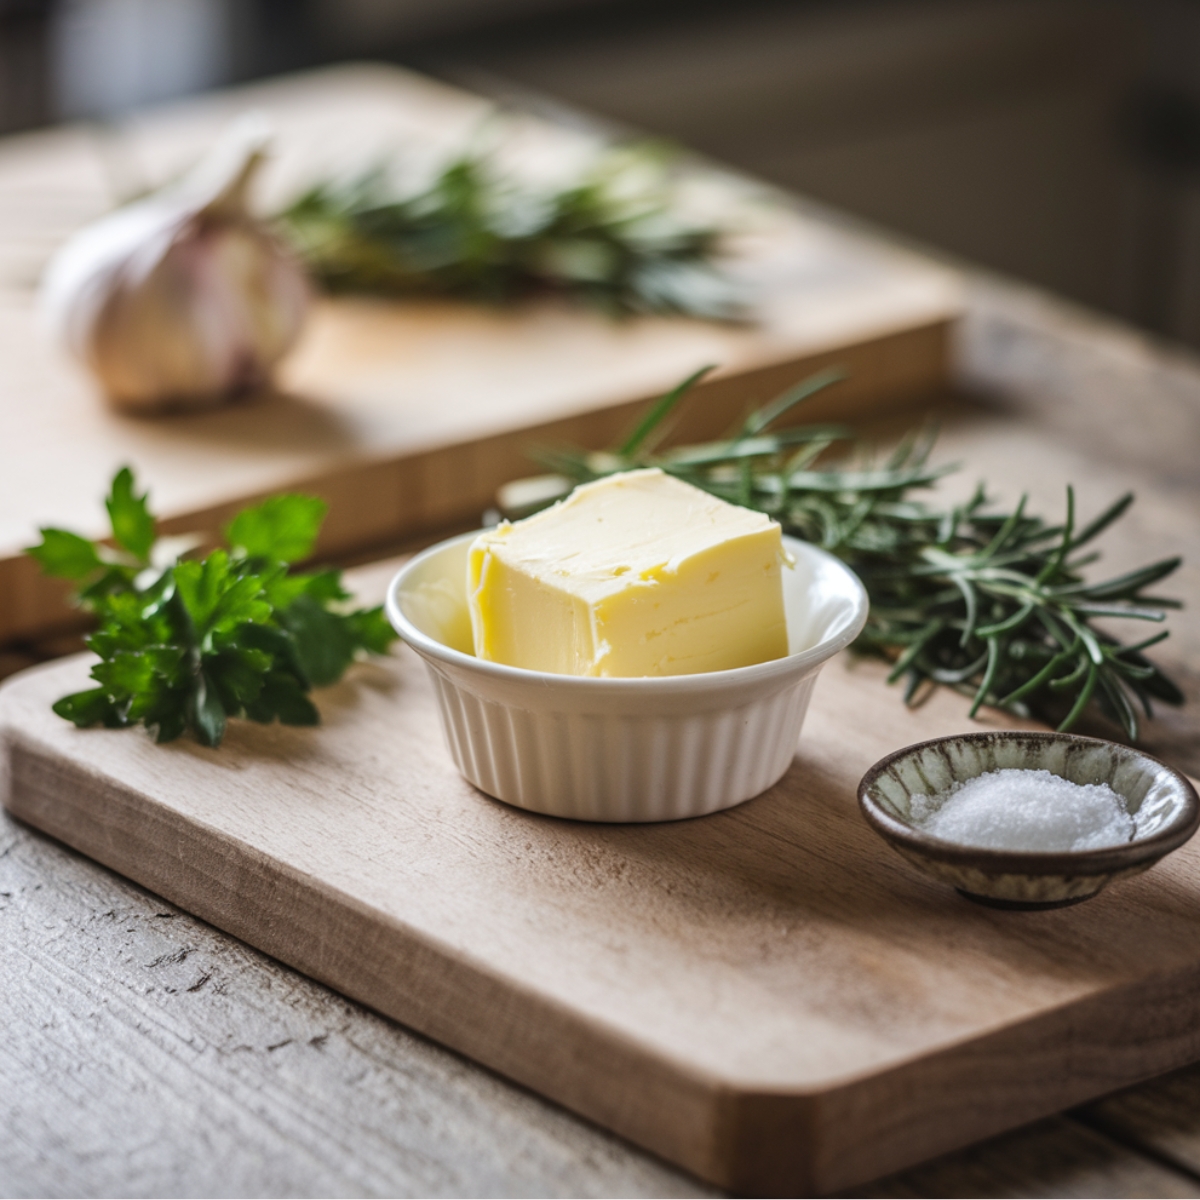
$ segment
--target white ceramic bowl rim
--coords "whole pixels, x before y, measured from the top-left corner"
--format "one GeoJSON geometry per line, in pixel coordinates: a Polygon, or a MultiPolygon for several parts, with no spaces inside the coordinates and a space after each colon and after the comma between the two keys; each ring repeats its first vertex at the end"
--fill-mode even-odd
{"type": "Polygon", "coordinates": [[[486,661],[448,646],[417,628],[404,613],[398,599],[407,579],[418,571],[428,559],[457,543],[474,539],[482,531],[474,531],[438,543],[421,552],[400,570],[387,589],[385,613],[402,639],[427,656],[458,667],[500,679],[529,683],[534,682],[584,691],[637,687],[639,691],[662,691],[718,689],[749,682],[787,676],[816,667],[850,644],[860,633],[868,616],[869,600],[860,579],[836,557],[808,543],[784,536],[785,547],[794,555],[806,556],[841,573],[856,601],[850,620],[834,635],[805,650],[754,665],[719,671],[659,677],[587,677],[543,672],[486,661]]]}

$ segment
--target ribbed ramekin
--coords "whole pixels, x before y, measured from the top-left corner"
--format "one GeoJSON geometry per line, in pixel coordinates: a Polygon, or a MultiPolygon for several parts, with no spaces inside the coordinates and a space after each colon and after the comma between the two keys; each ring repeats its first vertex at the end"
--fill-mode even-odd
{"type": "Polygon", "coordinates": [[[586,678],[527,670],[479,660],[473,656],[466,600],[466,553],[476,534],[467,534],[433,546],[412,560],[394,577],[385,607],[396,632],[424,659],[433,680],[447,744],[460,773],[485,793],[517,806],[558,817],[589,821],[642,822],[687,819],[731,807],[765,791],[784,774],[792,760],[816,677],[822,665],[857,636],[867,617],[868,600],[859,580],[836,558],[801,541],[783,539],[796,564],[783,573],[790,652],[786,657],[744,668],[681,676],[645,678],[586,678]]]}

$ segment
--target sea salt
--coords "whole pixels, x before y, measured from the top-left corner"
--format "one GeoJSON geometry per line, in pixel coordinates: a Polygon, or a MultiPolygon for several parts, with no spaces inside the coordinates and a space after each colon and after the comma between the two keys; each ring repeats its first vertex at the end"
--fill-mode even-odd
{"type": "Polygon", "coordinates": [[[1136,829],[1123,798],[1106,784],[1077,784],[1044,770],[1002,769],[979,776],[932,796],[917,794],[911,798],[911,819],[915,826],[940,839],[976,847],[1020,851],[1071,851],[1095,849],[1130,842],[1136,829]]]}

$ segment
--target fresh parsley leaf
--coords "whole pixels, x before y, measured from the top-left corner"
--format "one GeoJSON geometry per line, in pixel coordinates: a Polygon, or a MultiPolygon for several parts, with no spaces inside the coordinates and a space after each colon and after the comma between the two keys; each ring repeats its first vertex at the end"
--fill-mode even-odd
{"type": "Polygon", "coordinates": [[[350,622],[346,617],[326,609],[308,595],[301,595],[290,607],[279,614],[279,621],[293,639],[297,658],[305,676],[313,686],[326,686],[338,680],[352,661],[360,643],[350,622]]]}
{"type": "Polygon", "coordinates": [[[118,594],[128,593],[138,572],[136,568],[132,568],[118,564],[106,565],[101,574],[80,588],[77,598],[82,607],[94,609],[109,597],[118,594]]]}
{"type": "Polygon", "coordinates": [[[187,728],[186,708],[176,700],[168,705],[164,704],[161,709],[147,714],[144,719],[145,726],[154,732],[156,741],[161,744],[172,741],[183,735],[187,728]]]}
{"type": "Polygon", "coordinates": [[[303,581],[304,593],[319,603],[327,604],[351,599],[350,594],[342,585],[340,570],[325,570],[317,573],[294,576],[299,581],[303,581]]]}
{"type": "Polygon", "coordinates": [[[193,729],[197,740],[203,745],[217,748],[223,739],[226,726],[226,713],[216,689],[205,670],[201,669],[194,678],[190,709],[193,729]]]}
{"type": "Polygon", "coordinates": [[[244,510],[237,515],[226,530],[228,540],[235,549],[248,558],[261,558],[287,563],[303,560],[311,555],[328,507],[325,501],[313,496],[300,494],[282,494],[270,498],[260,505],[244,510]]]}
{"type": "Polygon", "coordinates": [[[95,544],[89,540],[71,532],[55,528],[48,527],[40,530],[43,542],[26,550],[38,563],[44,573],[50,576],[79,581],[103,566],[95,544]]]}
{"type": "Polygon", "coordinates": [[[92,677],[100,683],[107,695],[128,697],[148,689],[152,684],[156,672],[153,660],[144,653],[123,651],[99,663],[91,671],[92,677]]]}
{"type": "Polygon", "coordinates": [[[227,632],[244,623],[263,623],[272,617],[272,605],[262,597],[263,588],[261,578],[254,574],[239,575],[232,569],[227,553],[217,549],[201,562],[179,562],[174,569],[175,585],[198,637],[202,640],[214,633],[227,632]]]}
{"type": "Polygon", "coordinates": [[[294,639],[284,630],[273,623],[261,625],[246,625],[239,631],[239,644],[245,647],[258,649],[270,655],[274,669],[291,673],[307,687],[310,685],[298,660],[294,639]]]}
{"type": "Polygon", "coordinates": [[[169,644],[180,639],[178,624],[166,610],[144,603],[143,597],[133,592],[118,592],[105,597],[92,605],[103,619],[100,628],[87,639],[88,647],[104,658],[109,658],[120,652],[141,650],[153,645],[169,644]]]}
{"type": "Polygon", "coordinates": [[[149,563],[151,549],[155,541],[155,521],[147,506],[148,492],[138,496],[135,491],[133,474],[129,467],[120,470],[113,480],[109,497],[105,501],[111,522],[114,540],[144,565],[149,563]]]}
{"type": "Polygon", "coordinates": [[[257,649],[233,646],[220,651],[207,660],[206,669],[226,711],[239,716],[246,707],[257,700],[261,692],[265,676],[271,669],[273,662],[271,655],[257,649]]]}
{"type": "Polygon", "coordinates": [[[323,606],[349,600],[350,596],[341,583],[341,573],[335,570],[328,570],[312,574],[288,574],[282,563],[278,568],[262,572],[264,597],[275,609],[288,609],[300,596],[308,596],[323,606]]]}
{"type": "Polygon", "coordinates": [[[104,687],[99,687],[65,696],[53,704],[52,708],[55,713],[81,727],[89,727],[101,723],[109,726],[120,723],[115,714],[115,706],[104,687]]]}
{"type": "Polygon", "coordinates": [[[346,619],[352,627],[357,643],[369,653],[379,655],[386,654],[396,638],[396,634],[385,614],[381,605],[373,608],[360,610],[347,615],[346,619]]]}
{"type": "Polygon", "coordinates": [[[316,707],[305,693],[307,689],[292,675],[280,672],[272,672],[265,677],[262,691],[258,700],[247,708],[247,715],[252,719],[266,724],[277,719],[283,724],[306,726],[319,724],[320,718],[316,707]]]}
{"type": "Polygon", "coordinates": [[[275,497],[236,516],[228,531],[235,550],[216,549],[203,559],[181,559],[157,573],[147,569],[154,542],[154,522],[128,468],[116,475],[107,503],[122,554],[107,554],[93,543],[66,530],[44,529],[41,544],[28,552],[49,572],[78,583],[77,603],[95,614],[99,626],[86,641],[99,660],[91,671],[98,686],[60,699],[53,711],[81,727],[143,725],[162,743],[188,733],[204,745],[219,746],[230,719],[244,717],[260,722],[315,725],[320,715],[308,694],[312,687],[335,683],[360,653],[385,653],[395,636],[378,609],[342,611],[349,597],[336,570],[290,574],[289,563],[310,555],[327,507],[319,498],[295,495],[275,497]]]}

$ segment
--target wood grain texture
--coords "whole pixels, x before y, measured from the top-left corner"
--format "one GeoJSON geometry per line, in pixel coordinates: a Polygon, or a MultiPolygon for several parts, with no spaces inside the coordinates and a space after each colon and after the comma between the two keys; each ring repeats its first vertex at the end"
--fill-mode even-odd
{"type": "MultiPolygon", "coordinates": [[[[74,228],[112,207],[115,188],[161,183],[194,161],[229,119],[249,106],[266,111],[278,129],[278,151],[264,201],[275,206],[316,175],[359,168],[386,154],[420,166],[458,147],[490,110],[487,101],[397,69],[354,67],[262,84],[132,119],[104,136],[74,127],[7,140],[0,147],[0,396],[0,600],[0,641],[32,636],[69,621],[61,586],[44,580],[19,553],[42,523],[97,532],[107,480],[126,461],[150,487],[169,530],[216,530],[240,504],[281,488],[300,487],[327,497],[334,511],[322,534],[322,552],[339,553],[479,516],[503,481],[530,472],[529,448],[538,442],[606,446],[626,430],[640,405],[708,362],[721,368],[683,413],[677,437],[706,439],[811,369],[837,362],[850,378],[804,411],[812,420],[888,407],[938,388],[946,380],[948,325],[961,311],[958,275],[894,247],[804,218],[778,199],[750,199],[751,185],[708,171],[693,181],[713,207],[745,225],[732,268],[756,299],[756,321],[738,326],[659,317],[616,322],[551,301],[502,310],[440,301],[396,303],[354,298],[322,302],[273,393],[219,412],[153,419],[114,415],[38,333],[33,290],[46,258],[74,228]]],[[[514,115],[512,157],[519,170],[551,159],[560,170],[595,148],[588,136],[514,115]]]]}
{"type": "Polygon", "coordinates": [[[1104,1136],[1068,1117],[1058,1117],[944,1157],[933,1163],[840,1194],[849,1197],[896,1198],[945,1197],[1132,1197],[1200,1197],[1200,1180],[1104,1136]]]}
{"type": "Polygon", "coordinates": [[[419,664],[405,651],[391,665],[368,667],[321,697],[325,724],[318,732],[239,726],[219,753],[184,744],[159,749],[136,735],[76,732],[50,715],[46,704],[84,673],[77,660],[22,675],[3,691],[14,812],[242,938],[722,1185],[753,1191],[824,1190],[858,1182],[1200,1056],[1200,889],[1193,884],[1195,848],[1078,909],[1046,914],[1000,914],[976,908],[915,874],[867,831],[854,809],[853,786],[864,768],[893,746],[964,727],[961,699],[941,695],[916,713],[905,712],[871,667],[832,664],[820,682],[796,766],[773,792],[725,815],[661,827],[590,827],[535,817],[485,799],[457,777],[441,744],[429,688],[419,664]]]}
{"type": "Polygon", "coordinates": [[[696,1196],[710,1194],[704,1187],[611,1136],[302,976],[0,813],[0,1018],[5,1033],[0,1042],[0,1194],[7,1196],[696,1196]]]}
{"type": "Polygon", "coordinates": [[[1080,1118],[1093,1128],[1125,1143],[1147,1148],[1162,1160],[1200,1177],[1200,1068],[1190,1067],[1089,1105],[1080,1111],[1080,1118]]]}
{"type": "MultiPolygon", "coordinates": [[[[196,1196],[443,1195],[679,1196],[712,1194],[633,1147],[285,967],[0,812],[0,956],[6,984],[0,994],[0,1112],[7,1138],[0,1160],[0,1195],[196,1196]]],[[[1058,1117],[850,1192],[862,1196],[1195,1196],[1195,1180],[1058,1117]]],[[[1164,1117],[1186,1122],[1194,1097],[1168,1094],[1164,1117]]],[[[1124,1095],[1156,1091],[1158,1080],[1124,1095]]]]}

